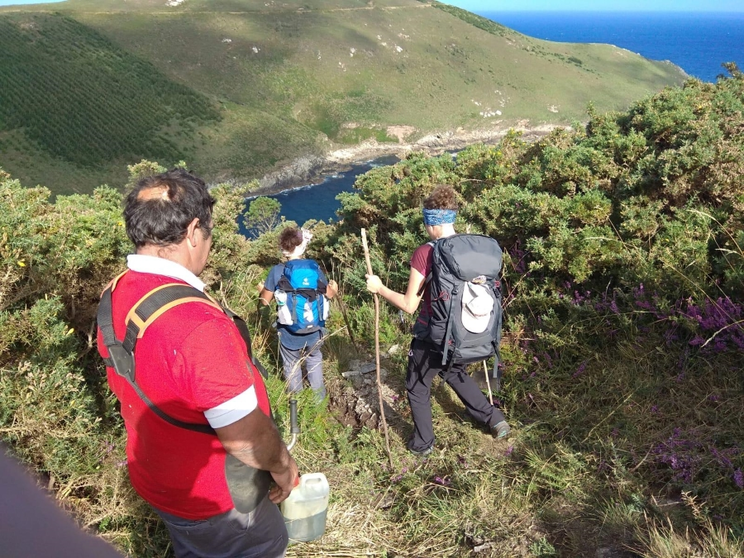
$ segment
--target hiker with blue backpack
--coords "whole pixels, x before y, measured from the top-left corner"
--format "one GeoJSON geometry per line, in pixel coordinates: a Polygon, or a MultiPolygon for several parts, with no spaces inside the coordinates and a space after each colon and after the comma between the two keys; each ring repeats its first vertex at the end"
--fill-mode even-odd
{"type": "Polygon", "coordinates": [[[260,299],[264,305],[269,305],[273,298],[277,305],[277,328],[280,344],[280,350],[288,392],[292,394],[300,392],[303,385],[302,365],[304,361],[309,383],[319,402],[325,398],[326,392],[323,377],[322,347],[325,321],[329,311],[329,300],[336,295],[338,288],[336,281],[328,281],[315,260],[302,258],[312,235],[309,231],[295,227],[287,227],[280,233],[279,245],[286,262],[272,267],[264,284],[259,286],[261,290],[260,299]]]}
{"type": "Polygon", "coordinates": [[[488,427],[495,438],[505,438],[511,430],[501,410],[491,404],[467,371],[467,365],[494,356],[494,378],[498,381],[498,347],[501,335],[501,299],[499,279],[502,264],[501,251],[496,240],[483,235],[457,234],[454,228],[458,208],[457,195],[450,185],[440,185],[423,201],[423,220],[426,231],[431,240],[417,248],[411,256],[409,282],[405,293],[399,293],[386,287],[377,275],[366,274],[368,290],[381,296],[399,309],[412,315],[419,307],[422,297],[424,302],[413,328],[414,337],[410,346],[406,379],[406,387],[415,429],[407,444],[408,451],[424,457],[433,451],[435,440],[432,421],[431,386],[435,376],[439,375],[455,392],[472,418],[488,427]]]}

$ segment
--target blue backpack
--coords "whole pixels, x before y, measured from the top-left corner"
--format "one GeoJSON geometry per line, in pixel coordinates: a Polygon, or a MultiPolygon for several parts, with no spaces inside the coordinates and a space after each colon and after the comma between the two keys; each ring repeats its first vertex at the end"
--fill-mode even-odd
{"type": "Polygon", "coordinates": [[[312,333],[323,327],[328,314],[328,302],[325,296],[327,285],[320,279],[321,271],[316,261],[307,259],[289,260],[284,267],[283,274],[278,282],[275,297],[278,307],[277,312],[278,322],[286,326],[291,333],[302,334],[312,333]]]}

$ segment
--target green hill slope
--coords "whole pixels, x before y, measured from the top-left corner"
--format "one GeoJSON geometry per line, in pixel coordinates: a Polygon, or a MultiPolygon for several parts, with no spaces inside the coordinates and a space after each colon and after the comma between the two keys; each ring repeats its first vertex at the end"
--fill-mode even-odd
{"type": "Polygon", "coordinates": [[[614,46],[551,43],[530,38],[452,6],[406,0],[365,2],[353,0],[290,2],[247,0],[216,1],[188,0],[176,6],[144,0],[123,3],[98,0],[69,0],[62,4],[0,9],[0,42],[12,41],[13,50],[0,43],[0,90],[23,91],[19,102],[25,109],[12,118],[0,112],[0,165],[28,183],[42,183],[60,191],[87,190],[105,180],[116,186],[123,183],[122,166],[148,156],[168,165],[182,159],[211,179],[254,178],[300,155],[320,154],[340,145],[352,145],[366,139],[398,142],[389,126],[409,125],[407,140],[438,130],[507,128],[516,124],[566,123],[583,118],[590,101],[600,111],[627,107],[631,102],[685,78],[680,69],[668,63],[653,62],[614,46]],[[30,60],[39,71],[21,78],[30,60]],[[46,118],[57,122],[44,132],[46,118]]]}

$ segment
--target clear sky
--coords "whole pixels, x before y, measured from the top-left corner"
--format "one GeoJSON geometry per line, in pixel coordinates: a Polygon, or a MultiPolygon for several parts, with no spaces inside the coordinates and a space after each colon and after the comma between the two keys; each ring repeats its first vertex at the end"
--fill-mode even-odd
{"type": "Polygon", "coordinates": [[[466,9],[475,12],[498,11],[642,11],[693,11],[744,12],[744,0],[563,0],[559,2],[552,0],[441,0],[445,3],[466,9]]]}

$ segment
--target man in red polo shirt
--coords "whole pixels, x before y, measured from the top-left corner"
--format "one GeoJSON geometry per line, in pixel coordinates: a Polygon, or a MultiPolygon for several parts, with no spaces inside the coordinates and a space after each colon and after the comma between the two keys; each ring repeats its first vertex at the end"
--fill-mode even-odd
{"type": "MultiPolygon", "coordinates": [[[[284,557],[288,540],[283,518],[277,504],[284,500],[298,481],[298,470],[270,416],[269,399],[261,376],[252,363],[245,344],[232,320],[218,307],[196,301],[184,303],[169,309],[156,319],[137,342],[134,354],[137,386],[158,410],[179,422],[206,427],[207,433],[177,426],[157,415],[126,378],[118,375],[111,366],[107,370],[109,385],[119,400],[128,436],[127,453],[130,478],[135,489],[155,510],[168,527],[177,558],[284,557]]],[[[120,340],[125,336],[127,315],[142,297],[161,285],[179,283],[203,291],[204,283],[198,278],[206,264],[211,244],[212,208],[214,201],[202,180],[183,170],[177,169],[141,180],[126,197],[124,217],[128,235],[137,251],[127,259],[128,271],[118,279],[112,292],[113,329],[120,340]]],[[[99,329],[98,346],[103,358],[110,356],[99,329]]]]}

